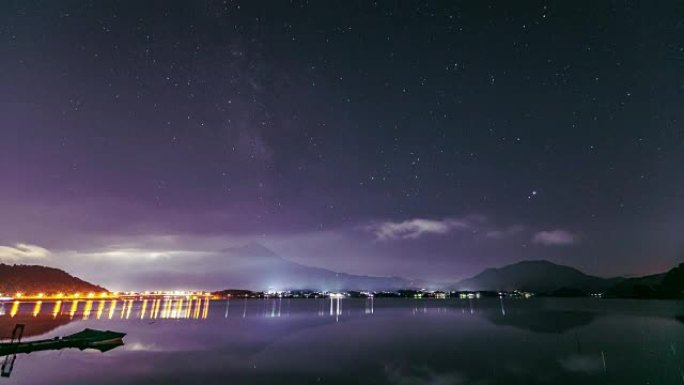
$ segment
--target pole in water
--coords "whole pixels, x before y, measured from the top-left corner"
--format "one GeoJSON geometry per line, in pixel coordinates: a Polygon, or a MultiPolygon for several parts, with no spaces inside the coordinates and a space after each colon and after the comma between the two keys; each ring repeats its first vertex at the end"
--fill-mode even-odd
{"type": "MultiPolygon", "coordinates": [[[[16,353],[11,355],[6,356],[0,368],[0,377],[8,378],[11,374],[13,369],[16,358],[16,353]]],[[[25,324],[16,324],[11,337],[10,344],[16,344],[18,345],[21,341],[25,327],[25,324]]]]}
{"type": "Polygon", "coordinates": [[[604,372],[608,371],[607,370],[606,360],[604,351],[601,351],[601,352],[603,367],[604,372]]]}
{"type": "Polygon", "coordinates": [[[16,343],[20,343],[23,336],[23,333],[25,328],[25,324],[16,324],[14,330],[13,330],[11,339],[10,343],[15,343],[16,339],[16,343]]]}

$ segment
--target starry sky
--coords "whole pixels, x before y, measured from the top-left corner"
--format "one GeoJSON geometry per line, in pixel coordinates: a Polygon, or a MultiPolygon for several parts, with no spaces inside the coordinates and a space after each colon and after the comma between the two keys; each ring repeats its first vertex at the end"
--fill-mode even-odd
{"type": "Polygon", "coordinates": [[[110,284],[137,267],[177,270],[185,257],[210,261],[225,248],[256,241],[291,261],[350,273],[454,281],[490,267],[527,259],[547,259],[602,276],[644,274],[665,271],[684,258],[684,4],[679,1],[449,1],[445,2],[295,1],[79,1],[39,2],[7,1],[0,7],[0,259],[12,263],[34,263],[63,267],[86,278],[107,272],[110,284]]]}

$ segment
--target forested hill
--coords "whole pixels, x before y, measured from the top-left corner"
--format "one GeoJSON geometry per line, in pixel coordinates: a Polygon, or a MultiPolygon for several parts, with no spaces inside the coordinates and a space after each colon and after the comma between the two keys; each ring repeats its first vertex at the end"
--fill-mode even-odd
{"type": "Polygon", "coordinates": [[[104,292],[108,290],[73,276],[59,269],[35,265],[9,265],[0,263],[0,293],[9,294],[13,294],[18,292],[28,294],[47,293],[45,294],[64,293],[75,293],[104,292]]]}

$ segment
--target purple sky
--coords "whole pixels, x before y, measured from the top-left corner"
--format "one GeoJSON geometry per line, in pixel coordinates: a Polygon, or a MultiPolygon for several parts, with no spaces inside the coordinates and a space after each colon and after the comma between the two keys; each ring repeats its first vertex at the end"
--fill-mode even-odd
{"type": "Polygon", "coordinates": [[[566,4],[478,2],[436,5],[356,3],[320,4],[289,3],[153,2],[90,3],[76,1],[41,5],[11,1],[0,8],[0,261],[49,264],[117,288],[130,281],[120,278],[141,271],[182,271],[189,257],[198,269],[208,269],[223,249],[256,240],[291,261],[345,272],[454,281],[486,268],[525,259],[549,259],[601,275],[642,274],[664,271],[684,258],[684,82],[681,14],[666,3],[641,8],[581,1],[566,4]]]}

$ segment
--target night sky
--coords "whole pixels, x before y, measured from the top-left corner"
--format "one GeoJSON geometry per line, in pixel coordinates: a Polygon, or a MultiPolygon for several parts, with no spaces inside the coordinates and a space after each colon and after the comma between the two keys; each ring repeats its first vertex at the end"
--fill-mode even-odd
{"type": "Polygon", "coordinates": [[[527,259],[548,259],[603,276],[660,273],[684,259],[684,3],[677,1],[451,1],[447,2],[259,1],[4,1],[0,9],[0,260],[56,266],[115,287],[137,268],[177,271],[187,257],[209,269],[222,249],[256,241],[291,261],[351,273],[455,281],[487,268],[527,259]]]}

